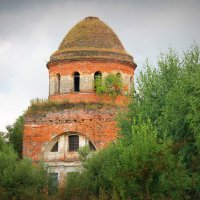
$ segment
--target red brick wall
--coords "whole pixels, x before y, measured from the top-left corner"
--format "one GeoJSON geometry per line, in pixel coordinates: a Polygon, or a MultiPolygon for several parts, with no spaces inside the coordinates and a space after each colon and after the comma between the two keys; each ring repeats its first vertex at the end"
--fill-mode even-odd
{"type": "Polygon", "coordinates": [[[115,71],[121,71],[127,74],[133,75],[134,73],[134,66],[128,65],[123,64],[123,63],[112,61],[108,62],[104,61],[68,61],[70,62],[56,63],[52,63],[48,66],[49,70],[49,75],[56,75],[58,72],[61,76],[64,75],[71,75],[76,71],[77,71],[81,74],[89,74],[94,73],[97,71],[105,72],[109,73],[115,71]]]}
{"type": "MultiPolygon", "coordinates": [[[[123,81],[127,83],[124,86],[124,91],[127,91],[131,83],[130,82],[130,77],[134,75],[134,70],[133,66],[123,64],[123,63],[111,61],[110,62],[96,61],[75,61],[71,62],[57,63],[52,63],[48,66],[49,68],[49,77],[56,76],[59,72],[60,76],[72,76],[75,71],[79,72],[81,76],[94,74],[95,72],[100,71],[103,73],[117,73],[119,72],[127,75],[126,79],[129,79],[129,80],[125,80],[123,81]]],[[[123,96],[118,96],[114,101],[113,99],[106,96],[100,97],[93,92],[93,88],[92,87],[92,91],[88,91],[88,94],[84,89],[84,93],[73,93],[73,92],[62,94],[50,95],[49,98],[50,100],[54,100],[58,101],[66,99],[70,102],[77,103],[82,101],[87,102],[97,102],[114,103],[119,105],[123,105],[127,103],[126,98],[123,96]]]]}
{"type": "Polygon", "coordinates": [[[69,102],[76,103],[82,102],[93,103],[103,102],[105,103],[119,105],[124,106],[122,105],[127,105],[128,101],[128,98],[124,96],[118,96],[115,98],[111,97],[107,95],[101,96],[94,93],[65,93],[67,94],[63,94],[53,95],[49,97],[50,100],[54,100],[59,101],[66,100],[66,98],[69,102]]]}
{"type": "MultiPolygon", "coordinates": [[[[93,142],[97,149],[101,149],[102,148],[112,141],[116,139],[117,129],[115,120],[117,109],[114,105],[125,105],[128,101],[125,96],[118,96],[116,99],[106,96],[101,97],[92,92],[90,93],[70,93],[53,95],[49,97],[52,100],[60,101],[66,99],[74,103],[85,101],[90,103],[97,102],[104,102],[112,104],[114,106],[106,106],[102,108],[97,108],[96,110],[83,108],[73,108],[60,111],[41,113],[37,116],[31,115],[26,115],[23,144],[23,155],[32,159],[37,160],[41,159],[46,146],[47,146],[52,139],[61,134],[69,132],[76,132],[86,137],[93,142]]],[[[128,77],[134,75],[134,66],[118,62],[112,61],[66,61],[62,63],[50,63],[48,66],[50,76],[55,76],[58,72],[61,76],[72,75],[76,71],[83,75],[93,74],[97,71],[101,71],[103,73],[114,73],[120,72],[128,75],[128,77]]]]}
{"type": "Polygon", "coordinates": [[[114,107],[104,107],[96,110],[90,109],[67,109],[62,111],[56,112],[49,112],[45,113],[35,116],[34,115],[26,116],[26,120],[24,132],[23,149],[23,155],[30,158],[34,160],[38,160],[42,158],[42,154],[47,144],[55,137],[63,133],[68,132],[76,132],[87,137],[93,142],[97,149],[100,149],[105,146],[116,138],[117,129],[115,119],[117,108],[113,106],[114,107]]]}

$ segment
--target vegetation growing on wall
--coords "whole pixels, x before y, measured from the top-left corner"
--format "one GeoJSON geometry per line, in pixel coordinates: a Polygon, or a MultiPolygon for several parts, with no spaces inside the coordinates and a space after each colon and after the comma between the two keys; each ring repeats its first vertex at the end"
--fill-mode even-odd
{"type": "Polygon", "coordinates": [[[114,106],[109,104],[103,103],[87,103],[83,102],[77,103],[71,103],[67,101],[63,101],[57,102],[59,101],[53,101],[46,99],[36,99],[31,101],[31,104],[25,114],[28,115],[34,115],[44,113],[48,113],[46,112],[53,111],[51,112],[67,109],[75,109],[84,108],[89,110],[93,110],[105,107],[109,107],[114,106]]]}
{"type": "Polygon", "coordinates": [[[100,51],[107,51],[108,53],[108,49],[112,52],[123,53],[121,54],[126,54],[126,53],[121,44],[118,38],[111,28],[107,26],[107,25],[97,18],[91,17],[92,18],[87,18],[81,21],[71,29],[64,39],[60,46],[59,52],[68,51],[93,50],[100,51]],[[84,38],[84,40],[78,41],[77,38],[84,38]],[[108,34],[100,34],[106,32],[108,34]],[[115,44],[117,43],[118,45],[115,44]]]}
{"type": "Polygon", "coordinates": [[[71,29],[65,37],[62,42],[58,50],[51,57],[51,61],[57,60],[72,59],[78,60],[82,59],[95,60],[118,60],[127,62],[133,65],[133,59],[124,49],[119,39],[110,27],[97,18],[91,17],[87,17],[71,29]]]}
{"type": "Polygon", "coordinates": [[[123,90],[123,86],[121,76],[120,76],[113,74],[109,74],[104,78],[100,76],[96,77],[94,81],[94,86],[95,90],[98,95],[108,94],[110,96],[114,98],[119,95],[122,94],[123,90]]]}

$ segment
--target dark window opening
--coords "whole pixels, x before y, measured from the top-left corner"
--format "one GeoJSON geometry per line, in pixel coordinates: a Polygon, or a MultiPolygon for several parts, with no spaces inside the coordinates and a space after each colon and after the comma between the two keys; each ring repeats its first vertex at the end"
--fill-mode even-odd
{"type": "Polygon", "coordinates": [[[102,77],[102,73],[100,71],[96,71],[98,72],[95,72],[94,77],[94,79],[98,77],[102,77]]]}
{"type": "Polygon", "coordinates": [[[48,187],[48,191],[49,195],[52,195],[57,193],[58,189],[58,173],[50,173],[49,182],[48,187]]]}
{"type": "Polygon", "coordinates": [[[75,72],[74,75],[74,92],[79,92],[80,90],[80,74],[77,72],[75,72]]]}
{"type": "Polygon", "coordinates": [[[133,80],[133,76],[130,77],[130,82],[134,81],[133,80]]]}
{"type": "Polygon", "coordinates": [[[120,75],[122,74],[118,73],[115,75],[120,78],[122,76],[120,75]]]}
{"type": "Polygon", "coordinates": [[[95,72],[94,77],[94,91],[96,91],[96,89],[97,85],[101,84],[102,73],[100,71],[96,71],[98,72],[95,72]]]}
{"type": "Polygon", "coordinates": [[[54,145],[51,150],[51,152],[58,152],[58,140],[54,145]]]}
{"type": "Polygon", "coordinates": [[[69,137],[68,135],[69,141],[69,150],[70,152],[74,151],[78,151],[79,147],[79,136],[77,135],[70,135],[69,137]]]}
{"type": "Polygon", "coordinates": [[[96,149],[92,142],[90,140],[89,143],[89,147],[91,151],[96,151],[96,149]]]}

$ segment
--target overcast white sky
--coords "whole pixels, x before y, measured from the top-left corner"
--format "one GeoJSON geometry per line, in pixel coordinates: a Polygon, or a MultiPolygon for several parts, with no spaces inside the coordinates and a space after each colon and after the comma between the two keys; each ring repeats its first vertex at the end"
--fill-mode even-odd
{"type": "Polygon", "coordinates": [[[179,52],[186,50],[195,40],[199,45],[200,39],[200,0],[103,0],[0,0],[0,131],[4,131],[6,125],[13,123],[18,116],[22,114],[28,106],[31,99],[36,98],[48,98],[48,72],[46,64],[50,56],[57,48],[68,31],[78,22],[87,16],[97,16],[111,27],[119,37],[127,51],[134,57],[135,61],[138,65],[137,72],[142,69],[145,59],[147,58],[154,63],[158,56],[160,51],[166,51],[169,47],[173,47],[179,52]]]}

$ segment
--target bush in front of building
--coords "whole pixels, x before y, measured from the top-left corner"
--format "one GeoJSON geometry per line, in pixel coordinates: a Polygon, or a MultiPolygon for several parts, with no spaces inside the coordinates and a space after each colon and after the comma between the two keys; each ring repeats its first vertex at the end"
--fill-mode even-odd
{"type": "Polygon", "coordinates": [[[76,191],[76,199],[81,199],[86,195],[88,199],[121,199],[125,200],[156,199],[161,199],[165,200],[172,199],[200,199],[200,165],[199,161],[200,157],[200,116],[199,112],[200,98],[200,50],[198,45],[195,44],[180,58],[171,48],[167,54],[162,54],[158,61],[158,67],[153,69],[147,61],[145,71],[140,74],[137,84],[137,88],[130,103],[127,114],[123,112],[119,118],[120,136],[116,143],[101,151],[89,158],[84,163],[82,172],[76,174],[75,180],[69,176],[65,186],[72,189],[66,189],[65,199],[70,199],[72,193],[76,191]]]}
{"type": "Polygon", "coordinates": [[[14,199],[18,200],[25,199],[45,199],[47,195],[47,190],[48,176],[47,172],[42,164],[33,165],[31,161],[27,159],[19,159],[18,155],[14,151],[13,147],[5,143],[0,136],[0,200],[9,200],[14,199]]]}
{"type": "Polygon", "coordinates": [[[69,174],[69,175],[66,181],[65,195],[64,199],[80,199],[84,200],[89,199],[145,199],[184,199],[187,195],[187,191],[190,187],[191,183],[185,168],[180,159],[177,159],[172,153],[170,147],[172,141],[168,140],[157,142],[158,138],[156,132],[153,128],[150,122],[147,124],[141,122],[139,125],[133,124],[132,136],[130,137],[129,141],[122,139],[94,155],[83,163],[83,170],[78,173],[69,174]]]}
{"type": "Polygon", "coordinates": [[[5,135],[6,139],[8,143],[9,144],[13,146],[15,152],[19,154],[18,155],[20,159],[22,158],[23,138],[24,122],[24,116],[22,115],[20,115],[12,125],[9,125],[6,127],[7,131],[5,135]]]}

